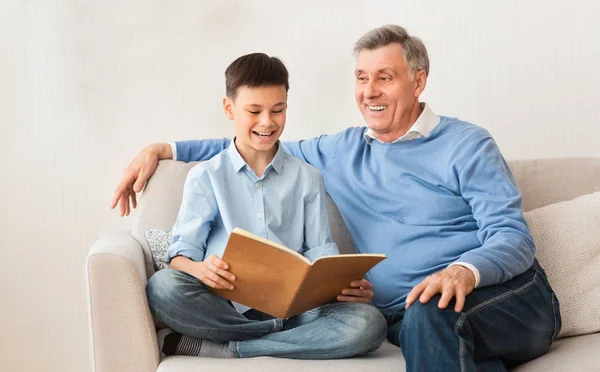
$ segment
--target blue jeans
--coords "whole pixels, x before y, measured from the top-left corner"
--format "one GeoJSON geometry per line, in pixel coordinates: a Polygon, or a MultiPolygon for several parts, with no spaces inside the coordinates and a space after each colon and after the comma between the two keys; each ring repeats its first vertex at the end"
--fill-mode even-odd
{"type": "Polygon", "coordinates": [[[454,301],[443,311],[436,306],[441,296],[433,297],[427,304],[413,303],[408,309],[386,316],[388,323],[388,339],[394,344],[402,348],[408,371],[507,371],[507,368],[533,359],[546,353],[562,327],[558,301],[547,280],[544,272],[536,260],[529,270],[502,284],[476,289],[467,296],[464,310],[458,314],[453,310],[454,301]]]}
{"type": "Polygon", "coordinates": [[[232,306],[231,302],[213,294],[197,278],[181,271],[166,269],[156,272],[150,279],[146,289],[150,308],[154,316],[175,331],[188,336],[220,342],[229,342],[229,348],[235,357],[241,358],[261,356],[272,356],[302,359],[326,359],[343,358],[366,354],[379,348],[385,338],[387,325],[385,320],[379,311],[370,305],[355,303],[334,303],[323,306],[284,320],[275,318],[253,309],[241,314],[232,306]]]}

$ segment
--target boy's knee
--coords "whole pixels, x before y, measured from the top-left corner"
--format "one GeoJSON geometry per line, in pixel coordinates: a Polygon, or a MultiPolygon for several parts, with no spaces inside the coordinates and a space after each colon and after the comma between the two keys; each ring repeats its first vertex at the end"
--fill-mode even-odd
{"type": "Polygon", "coordinates": [[[176,270],[168,269],[164,269],[158,271],[151,276],[147,284],[146,289],[149,305],[154,306],[162,301],[172,301],[175,294],[174,288],[181,282],[180,277],[180,273],[176,270]]]}
{"type": "Polygon", "coordinates": [[[351,342],[355,345],[361,345],[360,349],[362,349],[359,354],[364,354],[375,350],[379,348],[385,339],[387,332],[387,323],[381,312],[374,307],[370,305],[359,303],[349,304],[353,309],[353,313],[356,321],[351,324],[351,329],[355,336],[351,342]]]}

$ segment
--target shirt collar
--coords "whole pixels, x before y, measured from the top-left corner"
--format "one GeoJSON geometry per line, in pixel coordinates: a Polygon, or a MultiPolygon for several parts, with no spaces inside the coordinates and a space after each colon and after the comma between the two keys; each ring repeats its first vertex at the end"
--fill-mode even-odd
{"type": "MultiPolygon", "coordinates": [[[[396,139],[391,143],[423,137],[428,137],[440,120],[439,116],[425,103],[420,103],[422,109],[421,113],[415,122],[407,132],[406,134],[396,139]]],[[[365,138],[369,144],[372,138],[381,142],[375,135],[371,129],[368,129],[365,134],[365,138]]]]}
{"type": "MultiPolygon", "coordinates": [[[[234,168],[237,173],[244,168],[247,164],[239,153],[235,145],[235,137],[231,142],[227,150],[229,157],[234,168]]],[[[279,174],[281,173],[284,159],[284,155],[282,147],[279,140],[276,142],[277,150],[275,156],[265,170],[265,174],[268,169],[272,168],[279,174]]]]}

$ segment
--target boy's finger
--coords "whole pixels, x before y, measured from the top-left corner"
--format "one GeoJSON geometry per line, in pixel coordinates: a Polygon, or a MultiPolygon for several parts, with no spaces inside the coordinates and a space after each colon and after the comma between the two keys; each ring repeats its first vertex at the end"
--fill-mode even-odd
{"type": "Polygon", "coordinates": [[[208,261],[212,264],[222,269],[227,270],[228,270],[229,267],[227,263],[219,258],[215,255],[211,255],[208,259],[210,259],[208,261]]]}
{"type": "Polygon", "coordinates": [[[220,287],[218,284],[211,280],[205,277],[201,281],[201,282],[209,287],[219,289],[220,287]]]}
{"type": "Polygon", "coordinates": [[[207,272],[206,275],[207,277],[221,287],[218,288],[227,289],[233,289],[233,285],[218,275],[214,272],[207,272]]]}
{"type": "Polygon", "coordinates": [[[235,280],[235,276],[228,271],[220,268],[217,266],[213,264],[211,264],[211,270],[221,277],[222,277],[227,280],[231,281],[235,280]]]}
{"type": "Polygon", "coordinates": [[[369,304],[371,302],[370,299],[363,297],[352,296],[348,296],[338,295],[337,298],[338,301],[343,302],[357,302],[369,304]]]}

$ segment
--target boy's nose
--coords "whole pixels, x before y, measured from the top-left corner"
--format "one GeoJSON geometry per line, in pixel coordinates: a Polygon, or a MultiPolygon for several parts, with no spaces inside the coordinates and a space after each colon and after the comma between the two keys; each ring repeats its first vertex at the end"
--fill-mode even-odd
{"type": "Polygon", "coordinates": [[[269,114],[265,114],[262,119],[260,123],[266,126],[268,126],[270,125],[274,122],[272,116],[269,114]]]}

